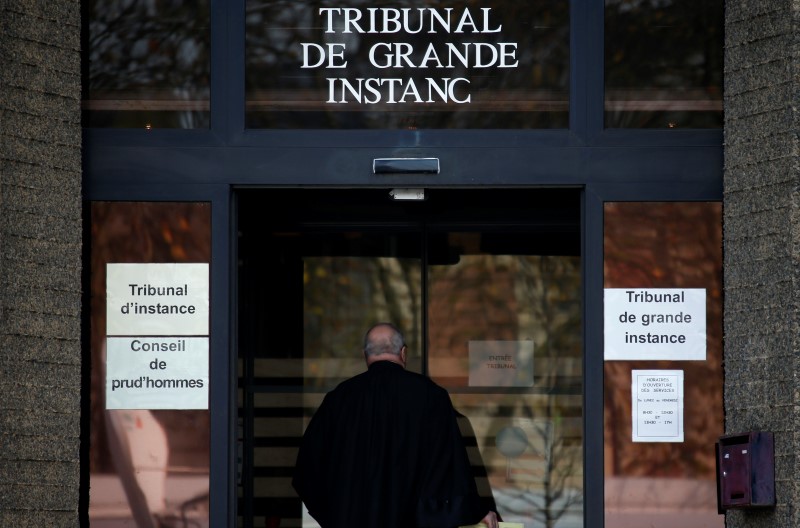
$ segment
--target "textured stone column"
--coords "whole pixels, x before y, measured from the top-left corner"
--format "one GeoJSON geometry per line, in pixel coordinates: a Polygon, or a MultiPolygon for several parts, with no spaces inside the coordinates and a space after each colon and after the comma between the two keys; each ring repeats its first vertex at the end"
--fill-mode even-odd
{"type": "Polygon", "coordinates": [[[0,0],[0,527],[78,526],[80,459],[81,335],[81,224],[80,25],[80,3],[76,0],[0,0]]]}
{"type": "Polygon", "coordinates": [[[776,444],[776,508],[759,512],[734,511],[727,515],[728,528],[800,526],[800,513],[796,507],[800,440],[798,433],[798,355],[800,351],[798,319],[798,271],[800,267],[800,204],[798,200],[798,80],[797,44],[800,3],[790,0],[727,0],[726,5],[725,92],[725,173],[724,180],[725,378],[726,432],[733,433],[754,430],[773,431],[776,444]]]}

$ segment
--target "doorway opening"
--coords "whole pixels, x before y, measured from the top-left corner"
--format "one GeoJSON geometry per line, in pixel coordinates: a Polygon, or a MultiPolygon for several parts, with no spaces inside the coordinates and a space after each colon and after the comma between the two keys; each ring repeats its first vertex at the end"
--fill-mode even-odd
{"type": "Polygon", "coordinates": [[[448,390],[455,407],[463,416],[462,425],[482,492],[493,494],[502,518],[529,526],[583,526],[583,335],[580,189],[426,189],[426,200],[392,200],[389,189],[248,189],[238,194],[238,330],[240,455],[238,525],[243,527],[314,526],[291,487],[293,466],[304,427],[326,393],[343,380],[365,370],[361,349],[363,334],[375,322],[390,321],[404,330],[409,352],[408,368],[427,375],[448,390]]]}

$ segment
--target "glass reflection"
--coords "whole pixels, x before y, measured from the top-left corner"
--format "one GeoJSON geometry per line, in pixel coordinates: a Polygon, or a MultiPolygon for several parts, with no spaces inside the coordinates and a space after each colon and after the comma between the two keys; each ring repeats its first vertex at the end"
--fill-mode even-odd
{"type": "Polygon", "coordinates": [[[606,525],[623,528],[646,525],[655,528],[682,528],[686,526],[724,527],[724,516],[717,514],[714,443],[723,432],[722,311],[722,216],[720,203],[609,203],[605,205],[604,278],[606,288],[706,288],[706,321],[707,345],[705,361],[606,361],[604,365],[605,477],[605,503],[606,525]],[[652,443],[632,442],[631,373],[632,369],[671,369],[684,371],[684,443],[652,443]]]}
{"type": "MultiPolygon", "coordinates": [[[[499,512],[505,521],[522,523],[526,526],[583,526],[582,339],[580,256],[462,255],[457,263],[445,266],[431,266],[429,270],[430,302],[429,306],[430,338],[429,368],[432,378],[450,390],[455,407],[469,420],[474,447],[473,462],[481,463],[485,471],[486,489],[493,493],[499,512]],[[516,382],[490,372],[495,379],[486,384],[475,373],[486,368],[475,355],[478,343],[519,343],[509,362],[516,369],[530,369],[529,376],[517,373],[516,382]],[[523,357],[529,348],[533,350],[532,361],[528,364],[523,357]]],[[[450,233],[450,240],[462,244],[492,237],[486,234],[450,233]]]]}
{"type": "Polygon", "coordinates": [[[381,257],[310,257],[304,259],[304,377],[306,385],[327,390],[332,388],[331,381],[324,378],[344,379],[364,371],[364,362],[359,352],[363,346],[363,332],[376,321],[393,320],[403,328],[409,350],[407,369],[420,372],[421,310],[421,264],[419,259],[405,259],[381,257]],[[336,307],[336,317],[331,317],[330,308],[333,302],[336,307]]]}
{"type": "Polygon", "coordinates": [[[702,0],[690,2],[675,0],[605,0],[605,126],[612,128],[722,128],[723,16],[723,0],[702,0]]]}
{"type": "Polygon", "coordinates": [[[132,0],[93,0],[88,3],[88,19],[85,30],[88,35],[88,60],[87,99],[83,101],[84,123],[88,127],[159,128],[207,128],[209,123],[210,61],[210,23],[209,0],[188,1],[178,0],[140,2],[132,0]]]}
{"type": "Polygon", "coordinates": [[[330,6],[325,2],[248,0],[246,6],[246,125],[251,128],[346,129],[380,128],[399,129],[443,128],[566,128],[568,124],[569,44],[569,2],[558,0],[539,0],[532,2],[497,0],[478,6],[452,1],[406,0],[402,2],[347,0],[330,6]],[[383,19],[388,9],[397,14],[397,23],[383,19]]]}
{"type": "Polygon", "coordinates": [[[210,424],[208,410],[105,410],[106,275],[106,264],[110,262],[146,263],[157,262],[210,262],[210,205],[200,203],[93,202],[91,208],[91,342],[90,477],[89,526],[108,528],[122,526],[181,526],[208,527],[208,513],[210,448],[210,424]]]}

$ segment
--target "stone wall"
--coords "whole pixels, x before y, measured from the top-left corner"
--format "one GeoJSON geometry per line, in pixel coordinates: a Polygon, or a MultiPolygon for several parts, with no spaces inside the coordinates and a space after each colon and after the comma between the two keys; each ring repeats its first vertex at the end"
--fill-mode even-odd
{"type": "Polygon", "coordinates": [[[777,508],[759,512],[728,512],[728,527],[800,526],[800,512],[795,507],[799,458],[795,454],[799,443],[797,403],[798,307],[798,283],[800,227],[798,220],[798,146],[796,110],[798,87],[796,75],[799,3],[789,0],[726,0],[724,235],[725,259],[725,377],[726,432],[733,433],[755,430],[774,431],[776,446],[776,484],[777,508]]]}
{"type": "Polygon", "coordinates": [[[0,527],[79,526],[81,353],[81,151],[80,2],[76,0],[0,0],[0,527]]]}

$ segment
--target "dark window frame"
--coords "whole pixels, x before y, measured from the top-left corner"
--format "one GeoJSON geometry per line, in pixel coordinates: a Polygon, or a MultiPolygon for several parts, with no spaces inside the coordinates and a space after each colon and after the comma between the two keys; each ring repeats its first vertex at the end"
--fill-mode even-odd
{"type": "Polygon", "coordinates": [[[210,521],[213,526],[236,525],[236,404],[235,281],[235,190],[250,187],[479,187],[576,186],[583,189],[584,341],[584,428],[585,441],[585,527],[603,527],[603,386],[602,382],[603,238],[603,203],[607,201],[722,201],[723,170],[722,130],[637,130],[604,128],[603,62],[603,0],[570,0],[570,128],[565,130],[303,131],[244,129],[244,0],[211,0],[211,127],[207,130],[84,129],[84,200],[136,201],[209,201],[212,207],[211,315],[211,492],[210,521]],[[372,159],[386,157],[439,157],[441,174],[388,176],[372,174],[372,159]]]}

